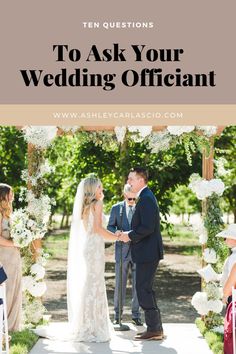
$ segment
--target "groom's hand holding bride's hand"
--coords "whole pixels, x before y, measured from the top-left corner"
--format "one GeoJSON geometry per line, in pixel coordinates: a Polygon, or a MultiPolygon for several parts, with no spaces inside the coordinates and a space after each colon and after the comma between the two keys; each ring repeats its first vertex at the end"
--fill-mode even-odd
{"type": "Polygon", "coordinates": [[[116,236],[118,241],[120,241],[120,237],[122,233],[122,231],[118,230],[115,232],[115,236],[116,236]]]}
{"type": "Polygon", "coordinates": [[[128,232],[122,232],[119,238],[119,241],[122,241],[126,243],[130,241],[130,239],[128,235],[128,232]]]}

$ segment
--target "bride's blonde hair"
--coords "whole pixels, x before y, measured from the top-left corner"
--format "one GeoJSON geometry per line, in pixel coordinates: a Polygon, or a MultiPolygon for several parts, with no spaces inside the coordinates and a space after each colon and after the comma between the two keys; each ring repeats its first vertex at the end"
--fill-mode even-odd
{"type": "Polygon", "coordinates": [[[9,195],[12,190],[11,186],[8,185],[3,183],[0,183],[0,213],[1,213],[3,217],[10,218],[10,216],[12,212],[12,202],[9,201],[9,195]]]}
{"type": "Polygon", "coordinates": [[[86,218],[86,217],[88,214],[90,207],[97,201],[96,198],[96,190],[99,185],[101,185],[101,183],[100,179],[93,174],[91,174],[85,178],[84,181],[84,195],[82,211],[82,218],[86,218]]]}

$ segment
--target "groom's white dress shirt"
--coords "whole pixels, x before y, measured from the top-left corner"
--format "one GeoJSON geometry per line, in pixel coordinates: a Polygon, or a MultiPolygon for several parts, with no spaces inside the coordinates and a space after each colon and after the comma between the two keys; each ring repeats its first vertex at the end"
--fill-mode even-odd
{"type": "Polygon", "coordinates": [[[136,195],[137,199],[139,197],[141,193],[147,186],[146,184],[136,195]]]}

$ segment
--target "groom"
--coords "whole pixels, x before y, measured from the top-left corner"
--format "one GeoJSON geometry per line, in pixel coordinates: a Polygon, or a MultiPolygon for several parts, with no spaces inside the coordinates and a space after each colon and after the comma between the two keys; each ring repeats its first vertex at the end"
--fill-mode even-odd
{"type": "Polygon", "coordinates": [[[131,231],[121,233],[118,239],[124,242],[131,242],[131,252],[133,261],[136,263],[136,287],[138,299],[140,305],[144,311],[145,315],[145,320],[147,327],[146,331],[135,336],[135,340],[160,340],[164,338],[160,312],[156,302],[155,293],[153,289],[153,284],[159,261],[163,258],[163,250],[162,239],[160,231],[160,218],[158,205],[156,199],[151,190],[147,187],[148,177],[148,173],[144,168],[136,167],[129,172],[127,183],[131,186],[131,191],[137,194],[137,199],[136,206],[131,225],[131,231]]]}

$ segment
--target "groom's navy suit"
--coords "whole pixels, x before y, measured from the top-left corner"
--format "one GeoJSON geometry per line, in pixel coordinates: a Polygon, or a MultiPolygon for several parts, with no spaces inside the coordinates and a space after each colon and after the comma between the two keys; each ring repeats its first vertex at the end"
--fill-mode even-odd
{"type": "Polygon", "coordinates": [[[160,311],[157,305],[153,288],[153,284],[157,267],[159,262],[163,257],[163,248],[162,239],[160,231],[160,220],[158,204],[155,197],[149,188],[145,187],[141,192],[137,202],[131,225],[131,231],[127,234],[131,240],[131,253],[133,259],[136,264],[136,287],[139,304],[143,309],[145,313],[145,321],[147,325],[147,330],[151,332],[162,331],[162,325],[160,311]]]}

